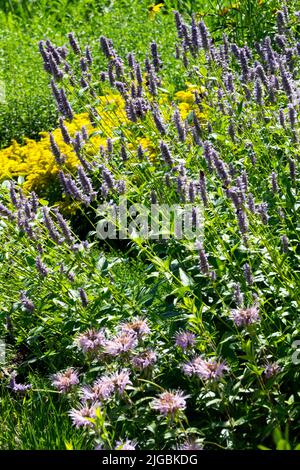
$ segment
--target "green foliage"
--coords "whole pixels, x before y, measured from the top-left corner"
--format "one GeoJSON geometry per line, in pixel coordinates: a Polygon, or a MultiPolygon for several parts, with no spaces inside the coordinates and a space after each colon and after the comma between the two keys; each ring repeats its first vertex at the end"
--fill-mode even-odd
{"type": "MultiPolygon", "coordinates": [[[[6,363],[1,372],[0,404],[1,408],[0,447],[4,449],[91,449],[98,445],[111,449],[130,439],[143,449],[169,449],[181,447],[188,439],[207,449],[299,449],[299,368],[295,359],[295,342],[299,337],[299,185],[299,124],[290,112],[300,112],[296,94],[300,72],[300,55],[296,47],[297,26],[293,8],[286,24],[286,49],[272,43],[281,63],[275,70],[253,49],[247,60],[249,69],[260,59],[266,75],[259,83],[256,73],[245,76],[242,60],[229,52],[226,66],[214,58],[216,51],[184,50],[184,61],[174,59],[175,28],[170,10],[175,7],[184,12],[188,21],[194,7],[211,22],[216,44],[225,30],[237,41],[261,38],[276,31],[269,21],[277,2],[244,2],[222,15],[223,2],[209,3],[211,8],[219,7],[218,14],[208,14],[208,2],[167,2],[156,16],[150,17],[147,2],[96,2],[91,1],[7,2],[1,18],[11,36],[2,35],[2,60],[10,58],[2,75],[7,87],[7,104],[2,107],[2,142],[21,136],[24,129],[35,136],[39,129],[53,126],[56,116],[47,86],[48,78],[42,69],[34,44],[48,36],[58,45],[65,43],[65,34],[73,28],[83,45],[91,41],[94,62],[90,69],[96,93],[89,93],[80,86],[81,73],[74,55],[67,57],[74,71],[72,87],[66,73],[59,85],[65,87],[75,111],[94,110],[99,96],[113,91],[99,80],[99,72],[108,66],[97,45],[100,33],[113,38],[116,51],[125,61],[127,52],[134,49],[138,60],[143,61],[150,39],[163,40],[159,50],[164,62],[157,94],[149,92],[149,72],[144,74],[143,93],[150,111],[113,131],[113,150],[94,148],[88,153],[84,144],[80,156],[90,179],[83,184],[79,174],[68,174],[80,188],[78,200],[65,193],[62,202],[77,205],[76,217],[62,228],[55,209],[42,199],[36,209],[31,195],[22,193],[22,183],[15,194],[6,181],[1,185],[0,252],[0,333],[6,344],[6,363]],[[154,195],[158,203],[179,204],[187,200],[197,207],[204,203],[202,240],[176,239],[146,239],[130,236],[124,242],[98,240],[96,232],[101,213],[96,207],[108,200],[110,207],[119,202],[118,182],[125,182],[128,203],[142,203],[149,211],[154,195]],[[152,402],[168,390],[183,391],[185,403],[179,410],[164,412],[152,402]],[[77,371],[79,383],[59,391],[50,375],[71,367],[77,371]],[[95,407],[90,395],[93,381],[104,377],[114,389],[95,407]],[[84,395],[89,409],[84,431],[71,426],[69,410],[81,410],[84,395]],[[179,106],[178,89],[186,95],[185,118],[174,117],[174,109],[179,106]],[[193,343],[184,348],[174,338],[181,331],[192,333],[193,343]],[[157,359],[143,369],[135,364],[150,349],[157,359]],[[167,131],[162,135],[155,124],[152,111],[159,108],[167,131]],[[113,348],[125,331],[135,346],[122,347],[115,353],[113,348]],[[130,372],[130,380],[122,390],[114,374],[130,372]],[[137,143],[142,136],[149,140],[143,157],[137,155],[137,143]],[[200,190],[199,171],[206,179],[206,202],[200,190]],[[162,158],[161,140],[167,144],[173,158],[162,158]],[[289,92],[282,74],[285,69],[296,96],[289,92]],[[135,323],[144,320],[150,330],[142,334],[135,323]],[[191,366],[190,362],[199,356],[206,366],[191,366]],[[23,70],[21,83],[12,81],[18,69],[23,70]],[[51,15],[52,23],[40,16],[43,9],[51,15]],[[86,342],[97,331],[97,345],[86,342]],[[20,391],[21,383],[31,383],[31,389],[20,391]],[[234,80],[234,92],[228,84],[229,72],[234,80]],[[10,384],[16,370],[18,387],[10,384]],[[237,314],[244,315],[242,325],[235,320],[237,314]],[[128,158],[120,158],[123,145],[128,158]],[[286,122],[278,120],[281,109],[286,122]],[[21,43],[18,54],[14,44],[21,43]],[[247,265],[252,275],[245,275],[247,265]]],[[[97,132],[105,136],[105,124],[99,115],[97,132]]],[[[125,64],[125,83],[132,85],[131,71],[125,64]]],[[[61,170],[69,173],[62,161],[61,170]]]]}

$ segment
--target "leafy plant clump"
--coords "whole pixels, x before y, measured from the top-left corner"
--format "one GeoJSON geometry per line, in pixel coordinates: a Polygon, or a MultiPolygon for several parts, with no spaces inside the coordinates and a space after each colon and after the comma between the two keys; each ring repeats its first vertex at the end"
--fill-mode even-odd
{"type": "Polygon", "coordinates": [[[11,180],[2,183],[1,222],[1,284],[11,288],[2,290],[3,334],[7,340],[10,365],[4,373],[13,396],[30,401],[37,394],[54,394],[66,420],[74,426],[74,446],[69,439],[69,429],[65,428],[66,447],[82,446],[83,435],[88,449],[251,449],[272,447],[272,435],[278,448],[297,448],[299,424],[297,347],[299,335],[299,242],[298,217],[299,167],[299,96],[300,46],[295,36],[297,17],[286,8],[278,12],[274,40],[267,36],[252,49],[232,43],[225,34],[221,44],[216,44],[204,22],[193,17],[189,24],[175,11],[177,40],[173,50],[177,60],[175,72],[185,85],[179,92],[161,73],[164,67],[158,44],[153,40],[143,63],[131,52],[124,59],[118,54],[111,39],[101,36],[96,47],[82,46],[72,32],[68,34],[69,46],[59,47],[41,40],[39,48],[61,118],[59,130],[48,138],[49,157],[58,169],[55,174],[63,199],[54,205],[11,180]],[[133,213],[126,214],[136,228],[115,251],[112,240],[98,239],[104,205],[116,212],[125,198],[129,206],[143,205],[151,223],[153,205],[190,206],[193,236],[143,237],[133,213]],[[89,122],[87,126],[70,133],[78,103],[89,122]],[[76,207],[77,220],[71,226],[60,205],[76,207]],[[93,71],[99,48],[108,65],[99,73],[93,71]],[[118,95],[120,106],[99,107],[106,96],[118,95]],[[91,228],[82,241],[78,234],[85,223],[91,228]],[[43,377],[43,389],[32,377],[43,377]],[[71,154],[75,165],[67,165],[71,154]]]}

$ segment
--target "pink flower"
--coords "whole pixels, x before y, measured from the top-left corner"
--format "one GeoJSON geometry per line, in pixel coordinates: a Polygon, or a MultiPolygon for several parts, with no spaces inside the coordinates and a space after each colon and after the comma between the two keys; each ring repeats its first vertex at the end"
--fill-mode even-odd
{"type": "Polygon", "coordinates": [[[133,441],[131,441],[127,439],[123,442],[121,441],[117,441],[116,444],[115,450],[136,450],[136,443],[133,441]]]}
{"type": "Polygon", "coordinates": [[[196,375],[200,378],[204,380],[210,380],[215,381],[222,378],[224,374],[228,369],[224,361],[219,361],[215,358],[211,358],[206,360],[200,357],[201,356],[197,356],[189,362],[183,365],[183,372],[189,376],[196,375]]]}
{"type": "Polygon", "coordinates": [[[111,379],[115,387],[116,391],[120,393],[121,394],[123,394],[125,390],[128,385],[132,385],[132,383],[129,377],[130,377],[130,373],[127,369],[123,369],[119,372],[114,373],[111,377],[111,379]]]}
{"type": "Polygon", "coordinates": [[[154,365],[157,359],[157,356],[155,352],[151,350],[146,350],[135,356],[131,359],[132,364],[136,369],[141,370],[145,369],[154,365]]]}
{"type": "Polygon", "coordinates": [[[83,400],[85,401],[89,400],[94,401],[100,401],[100,402],[104,400],[109,399],[114,392],[115,386],[113,380],[108,376],[103,376],[95,381],[92,386],[85,386],[81,388],[82,396],[83,400]]]}
{"type": "Polygon", "coordinates": [[[52,386],[56,388],[59,392],[63,393],[67,393],[71,390],[73,386],[77,385],[79,382],[78,373],[75,369],[71,368],[69,368],[64,371],[60,372],[57,373],[52,376],[52,386]]]}
{"type": "Polygon", "coordinates": [[[104,352],[112,356],[116,356],[120,354],[128,352],[136,347],[138,343],[136,335],[131,333],[121,333],[121,334],[113,339],[106,342],[104,348],[104,352]]]}
{"type": "Polygon", "coordinates": [[[174,392],[168,391],[161,393],[158,397],[153,400],[152,404],[152,408],[158,411],[163,415],[168,416],[166,415],[173,416],[179,411],[183,411],[186,407],[186,400],[187,396],[184,396],[182,391],[179,390],[174,392]]]}
{"type": "Polygon", "coordinates": [[[150,332],[150,328],[149,328],[147,320],[142,319],[137,317],[135,317],[129,322],[123,323],[121,326],[121,331],[125,333],[134,334],[135,334],[139,337],[147,336],[150,332]]]}
{"type": "Polygon", "coordinates": [[[196,341],[196,335],[188,331],[184,331],[182,332],[178,332],[175,337],[175,342],[176,346],[180,347],[183,351],[185,351],[190,347],[194,346],[194,345],[196,341]]]}
{"type": "Polygon", "coordinates": [[[90,407],[84,406],[79,409],[73,409],[68,413],[71,418],[72,422],[73,425],[78,428],[81,427],[93,427],[94,423],[93,419],[95,418],[96,414],[96,410],[99,406],[99,404],[94,404],[94,405],[90,407]]]}
{"type": "Polygon", "coordinates": [[[76,340],[76,343],[79,348],[80,349],[85,353],[93,352],[98,351],[100,347],[102,347],[105,341],[105,330],[103,329],[99,330],[91,329],[89,330],[88,330],[84,333],[80,334],[76,340]]]}
{"type": "Polygon", "coordinates": [[[259,311],[257,306],[252,306],[250,307],[233,310],[230,315],[230,317],[234,322],[237,326],[247,326],[260,321],[260,318],[258,312],[259,311]]]}

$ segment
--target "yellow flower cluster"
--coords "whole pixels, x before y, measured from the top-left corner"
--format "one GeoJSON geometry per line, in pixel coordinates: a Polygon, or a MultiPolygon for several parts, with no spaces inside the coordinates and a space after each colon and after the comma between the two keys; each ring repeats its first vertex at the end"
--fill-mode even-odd
{"type": "MultiPolygon", "coordinates": [[[[25,190],[42,190],[48,186],[50,182],[54,180],[58,172],[59,168],[55,161],[50,149],[49,136],[48,132],[42,132],[40,141],[35,141],[31,139],[25,139],[25,146],[14,141],[11,146],[0,151],[0,177],[1,181],[20,176],[24,177],[25,181],[23,186],[25,190]]],[[[98,129],[94,129],[91,124],[87,113],[81,113],[76,115],[71,123],[64,122],[72,138],[84,125],[91,136],[86,147],[87,153],[95,154],[101,145],[105,145],[106,137],[111,137],[114,129],[127,121],[124,111],[124,103],[120,95],[107,95],[99,98],[100,102],[98,109],[101,118],[98,129]]],[[[75,153],[71,145],[67,145],[63,140],[60,129],[53,130],[53,136],[65,158],[65,164],[68,169],[75,168],[79,163],[75,153]]]]}
{"type": "MultiPolygon", "coordinates": [[[[52,193],[52,185],[57,183],[57,175],[59,168],[50,149],[49,132],[42,132],[40,141],[25,139],[25,146],[14,141],[11,146],[0,151],[0,181],[20,177],[24,178],[23,189],[29,191],[33,190],[45,196],[52,193]]],[[[150,159],[155,161],[157,150],[155,143],[146,135],[136,138],[130,129],[131,123],[126,117],[123,98],[117,94],[110,94],[99,97],[99,104],[97,108],[100,118],[96,128],[92,126],[87,113],[76,114],[72,122],[64,122],[72,138],[84,125],[89,135],[89,139],[85,146],[85,152],[92,157],[96,155],[101,145],[105,147],[107,138],[115,135],[114,131],[121,128],[128,138],[128,149],[134,151],[139,144],[147,152],[150,159]]],[[[195,90],[200,94],[206,91],[200,87],[196,89],[194,85],[187,83],[187,90],[174,93],[182,119],[186,118],[193,109],[199,118],[204,120],[207,116],[205,112],[200,113],[195,101],[195,90]]],[[[54,138],[65,160],[65,165],[68,170],[74,169],[78,166],[79,162],[72,146],[67,144],[63,140],[61,132],[59,128],[53,131],[54,138]]],[[[171,118],[169,106],[165,106],[164,116],[167,122],[171,118]]],[[[168,103],[169,99],[165,97],[163,102],[168,103]]]]}

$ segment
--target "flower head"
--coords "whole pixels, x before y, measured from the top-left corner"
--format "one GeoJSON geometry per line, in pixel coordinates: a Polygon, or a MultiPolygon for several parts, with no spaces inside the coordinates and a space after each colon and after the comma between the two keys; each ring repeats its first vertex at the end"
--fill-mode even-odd
{"type": "Polygon", "coordinates": [[[86,401],[90,400],[94,402],[97,401],[102,401],[108,399],[113,394],[115,387],[114,383],[111,377],[107,376],[103,376],[95,381],[92,386],[85,386],[81,388],[82,396],[82,400],[86,401]]]}
{"type": "Polygon", "coordinates": [[[98,331],[94,329],[89,329],[91,330],[88,330],[84,333],[80,334],[76,340],[76,343],[79,349],[80,349],[85,353],[93,352],[98,351],[100,347],[104,345],[105,341],[105,333],[103,329],[102,329],[98,331]]]}
{"type": "Polygon", "coordinates": [[[150,332],[150,328],[149,328],[147,320],[139,318],[135,317],[137,318],[133,318],[130,322],[123,323],[121,326],[121,331],[124,333],[129,333],[135,334],[139,337],[145,336],[149,334],[150,332]]]}
{"type": "Polygon", "coordinates": [[[250,307],[233,310],[230,315],[230,317],[234,322],[237,326],[247,326],[260,321],[260,318],[258,312],[258,307],[256,306],[252,306],[250,307]]]}
{"type": "Polygon", "coordinates": [[[136,334],[124,332],[125,333],[122,333],[118,336],[111,340],[107,341],[106,342],[104,348],[104,352],[112,356],[117,356],[123,353],[129,352],[130,351],[136,347],[138,343],[136,334]]]}
{"type": "Polygon", "coordinates": [[[271,378],[278,374],[281,370],[281,367],[275,362],[272,363],[268,362],[267,362],[266,366],[265,364],[264,374],[267,379],[271,378]]]}
{"type": "Polygon", "coordinates": [[[98,404],[94,404],[94,405],[90,407],[84,406],[78,409],[74,409],[70,410],[68,414],[71,418],[72,422],[73,425],[78,428],[81,427],[93,427],[94,423],[93,419],[95,418],[96,414],[96,408],[100,405],[98,404]]]}
{"type": "Polygon", "coordinates": [[[133,441],[131,441],[127,439],[124,441],[117,441],[116,444],[115,450],[136,450],[136,443],[133,441]]]}
{"type": "Polygon", "coordinates": [[[153,400],[152,404],[152,408],[158,411],[165,416],[173,416],[179,411],[183,411],[186,407],[186,400],[187,396],[184,396],[182,391],[179,390],[174,392],[168,391],[161,393],[158,397],[153,400]]]}
{"type": "Polygon", "coordinates": [[[127,369],[123,369],[119,372],[117,372],[112,375],[111,378],[117,392],[118,392],[122,395],[124,391],[128,385],[132,385],[132,383],[130,379],[130,373],[127,369]]]}
{"type": "Polygon", "coordinates": [[[14,370],[11,374],[10,378],[9,387],[12,391],[16,392],[23,393],[32,388],[32,385],[30,384],[24,384],[16,383],[16,378],[17,374],[14,370]]]}
{"type": "Polygon", "coordinates": [[[190,347],[194,346],[194,345],[196,341],[196,335],[188,331],[184,331],[182,332],[178,332],[175,337],[175,342],[176,346],[180,347],[183,351],[185,351],[190,347]]]}
{"type": "Polygon", "coordinates": [[[78,373],[75,369],[71,368],[69,368],[65,370],[66,371],[56,373],[52,377],[52,386],[56,388],[59,392],[63,393],[67,393],[71,390],[73,386],[77,385],[79,382],[78,373]]]}
{"type": "Polygon", "coordinates": [[[187,439],[183,444],[178,447],[178,450],[201,450],[204,448],[200,445],[199,445],[195,439],[187,439]]]}
{"type": "Polygon", "coordinates": [[[199,356],[197,356],[189,362],[183,365],[183,372],[189,376],[196,375],[203,380],[210,380],[215,381],[222,378],[224,374],[224,372],[228,370],[227,364],[223,361],[219,361],[215,358],[204,359],[199,356]]]}
{"type": "Polygon", "coordinates": [[[146,350],[137,355],[132,358],[131,362],[135,368],[139,370],[143,370],[154,365],[157,360],[157,356],[155,352],[151,350],[146,350]]]}

